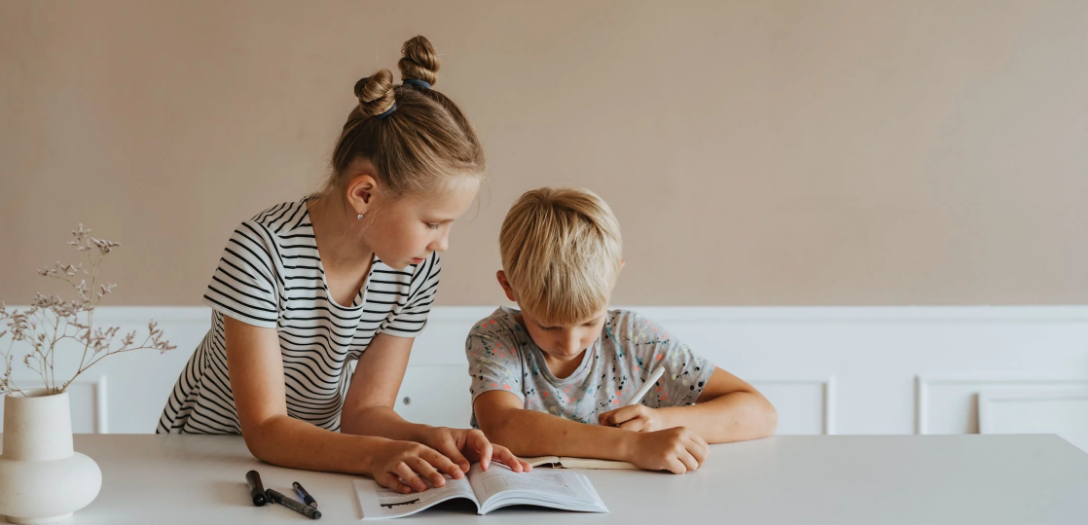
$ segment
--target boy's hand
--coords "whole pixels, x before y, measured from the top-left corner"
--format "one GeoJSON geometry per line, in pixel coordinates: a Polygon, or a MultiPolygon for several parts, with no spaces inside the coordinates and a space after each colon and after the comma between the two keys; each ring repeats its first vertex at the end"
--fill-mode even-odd
{"type": "Polygon", "coordinates": [[[641,404],[631,406],[627,406],[604,413],[598,415],[599,424],[603,426],[615,426],[620,428],[637,432],[654,432],[666,428],[662,413],[654,409],[641,404]]]}
{"type": "Polygon", "coordinates": [[[491,443],[482,431],[474,429],[456,429],[444,427],[432,427],[427,431],[422,442],[448,457],[461,468],[463,472],[467,473],[472,462],[480,462],[482,470],[487,470],[492,459],[506,465],[514,472],[530,471],[532,467],[512,454],[506,447],[491,443]]]}
{"type": "Polygon", "coordinates": [[[693,431],[683,427],[676,427],[655,432],[631,434],[634,445],[628,461],[645,470],[664,470],[677,474],[697,470],[705,460],[709,452],[707,443],[693,431]]]}

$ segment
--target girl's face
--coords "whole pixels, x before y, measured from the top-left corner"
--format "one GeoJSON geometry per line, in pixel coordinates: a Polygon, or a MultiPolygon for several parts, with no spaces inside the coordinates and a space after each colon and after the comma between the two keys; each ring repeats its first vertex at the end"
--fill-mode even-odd
{"type": "Polygon", "coordinates": [[[422,196],[405,196],[385,201],[373,214],[373,222],[367,226],[367,243],[381,261],[396,269],[402,269],[410,265],[422,263],[436,251],[445,252],[452,224],[466,212],[475,198],[480,184],[475,181],[467,181],[462,184],[455,184],[438,195],[422,196]]]}

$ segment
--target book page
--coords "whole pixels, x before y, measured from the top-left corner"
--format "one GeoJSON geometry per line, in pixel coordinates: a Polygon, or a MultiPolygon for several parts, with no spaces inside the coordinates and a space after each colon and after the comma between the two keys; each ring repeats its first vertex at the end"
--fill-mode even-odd
{"type": "Polygon", "coordinates": [[[448,500],[466,498],[480,505],[473,493],[473,489],[467,478],[453,479],[447,476],[444,487],[432,488],[426,491],[403,494],[381,486],[375,481],[368,479],[353,479],[353,486],[364,520],[387,519],[410,515],[448,500]]]}
{"type": "Polygon", "coordinates": [[[599,470],[640,470],[638,467],[631,463],[620,461],[596,459],[568,457],[559,458],[559,463],[563,468],[574,469],[599,470]]]}
{"type": "Polygon", "coordinates": [[[558,465],[560,462],[560,458],[556,456],[541,456],[539,457],[521,457],[521,459],[534,467],[545,465],[558,465]]]}
{"type": "Polygon", "coordinates": [[[505,499],[514,497],[513,492],[520,496],[527,495],[534,505],[543,502],[561,503],[578,502],[591,503],[596,499],[587,492],[577,473],[542,469],[529,472],[515,473],[503,464],[493,463],[487,471],[481,470],[478,464],[473,465],[468,477],[476,494],[482,508],[486,508],[488,500],[494,498],[505,499]]]}
{"type": "Polygon", "coordinates": [[[534,467],[549,466],[556,468],[596,470],[640,470],[636,465],[627,462],[610,460],[584,458],[548,456],[542,456],[538,457],[526,457],[520,458],[534,467]]]}

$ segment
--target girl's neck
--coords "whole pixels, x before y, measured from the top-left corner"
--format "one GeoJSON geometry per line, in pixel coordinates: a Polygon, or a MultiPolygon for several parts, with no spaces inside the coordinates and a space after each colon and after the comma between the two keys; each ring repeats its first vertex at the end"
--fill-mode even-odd
{"type": "Polygon", "coordinates": [[[356,217],[342,206],[332,202],[330,198],[319,196],[308,200],[306,204],[313,229],[320,259],[327,272],[332,269],[349,271],[357,267],[368,267],[373,259],[374,253],[360,236],[356,217]]]}

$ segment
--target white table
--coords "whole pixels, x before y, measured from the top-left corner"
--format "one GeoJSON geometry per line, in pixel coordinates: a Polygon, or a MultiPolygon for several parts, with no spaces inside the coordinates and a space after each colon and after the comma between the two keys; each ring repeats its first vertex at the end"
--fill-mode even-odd
{"type": "MultiPolygon", "coordinates": [[[[732,523],[805,524],[940,524],[993,523],[1026,524],[1088,524],[1088,455],[1056,436],[963,435],[959,436],[819,436],[777,437],[759,441],[713,446],[710,458],[701,471],[683,476],[631,471],[587,471],[611,514],[578,514],[523,508],[503,509],[483,517],[475,515],[472,504],[448,504],[393,523],[516,523],[520,525],[566,523],[651,523],[671,525],[732,523]]],[[[312,521],[280,505],[252,506],[243,476],[248,469],[258,468],[266,487],[291,495],[291,481],[300,481],[315,497],[324,516],[317,523],[356,523],[360,515],[348,476],[282,469],[257,462],[248,452],[240,436],[77,435],[75,448],[95,459],[103,471],[103,488],[97,500],[74,516],[72,524],[123,524],[303,523],[312,521]]]]}

